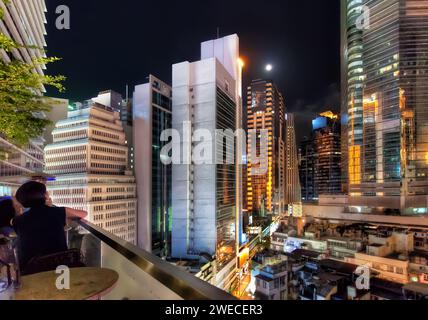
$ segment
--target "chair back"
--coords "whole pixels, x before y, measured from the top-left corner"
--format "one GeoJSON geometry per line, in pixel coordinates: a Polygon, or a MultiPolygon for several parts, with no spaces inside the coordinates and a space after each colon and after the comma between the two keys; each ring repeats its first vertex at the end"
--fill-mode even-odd
{"type": "Polygon", "coordinates": [[[80,250],[76,249],[72,249],[67,251],[44,256],[31,259],[23,271],[23,275],[27,275],[44,272],[56,270],[60,266],[67,266],[68,268],[72,268],[85,267],[85,265],[82,261],[82,256],[80,250]]]}

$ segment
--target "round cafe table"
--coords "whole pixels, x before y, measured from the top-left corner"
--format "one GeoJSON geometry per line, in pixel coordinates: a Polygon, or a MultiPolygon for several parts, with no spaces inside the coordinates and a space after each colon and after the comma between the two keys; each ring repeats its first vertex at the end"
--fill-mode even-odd
{"type": "Polygon", "coordinates": [[[98,300],[113,290],[119,278],[118,272],[109,269],[97,268],[75,268],[70,270],[70,289],[59,290],[56,286],[56,281],[62,274],[57,274],[53,271],[45,272],[22,277],[22,283],[21,288],[16,291],[15,296],[15,300],[98,300]]]}

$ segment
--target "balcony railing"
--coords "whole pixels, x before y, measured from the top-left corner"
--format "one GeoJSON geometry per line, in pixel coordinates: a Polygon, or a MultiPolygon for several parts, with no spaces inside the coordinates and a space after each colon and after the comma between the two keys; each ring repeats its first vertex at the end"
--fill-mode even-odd
{"type": "Polygon", "coordinates": [[[68,231],[68,239],[70,248],[76,248],[81,250],[85,264],[89,267],[100,267],[115,270],[119,275],[119,281],[112,291],[102,299],[109,300],[234,300],[235,298],[227,293],[205,282],[177,267],[125,241],[86,221],[81,221],[77,226],[68,231]]]}

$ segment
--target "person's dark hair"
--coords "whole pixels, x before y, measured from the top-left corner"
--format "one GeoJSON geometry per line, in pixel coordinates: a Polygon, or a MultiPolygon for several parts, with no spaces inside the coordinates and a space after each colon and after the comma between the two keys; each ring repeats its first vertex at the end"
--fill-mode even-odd
{"type": "Polygon", "coordinates": [[[45,185],[38,182],[32,181],[26,183],[19,188],[16,194],[16,198],[21,204],[24,208],[30,208],[44,205],[46,202],[46,198],[45,198],[47,190],[45,185]]]}
{"type": "Polygon", "coordinates": [[[9,227],[11,227],[10,221],[14,218],[16,214],[14,205],[13,200],[9,199],[5,200],[0,201],[0,228],[9,227]]]}

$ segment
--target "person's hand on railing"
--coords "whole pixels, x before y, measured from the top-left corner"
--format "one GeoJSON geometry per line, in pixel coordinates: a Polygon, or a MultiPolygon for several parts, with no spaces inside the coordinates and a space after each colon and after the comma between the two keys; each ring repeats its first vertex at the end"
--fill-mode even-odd
{"type": "Polygon", "coordinates": [[[71,208],[65,208],[66,210],[66,216],[68,220],[78,220],[86,218],[88,214],[86,211],[73,209],[71,208]]]}

